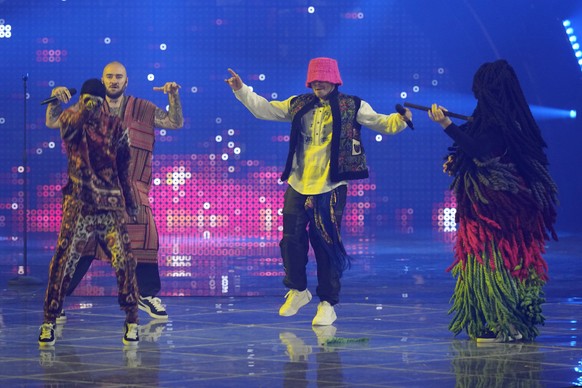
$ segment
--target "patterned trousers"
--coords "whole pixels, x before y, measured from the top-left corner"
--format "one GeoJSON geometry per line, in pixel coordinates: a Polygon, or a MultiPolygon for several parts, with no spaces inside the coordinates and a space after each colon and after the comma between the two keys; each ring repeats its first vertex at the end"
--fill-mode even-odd
{"type": "Polygon", "coordinates": [[[84,211],[82,202],[70,196],[65,196],[63,203],[63,213],[61,227],[54,256],[50,262],[48,283],[45,296],[44,307],[44,321],[54,323],[62,307],[66,292],[78,262],[88,244],[96,241],[95,248],[98,244],[110,259],[116,275],[118,286],[118,301],[121,308],[126,314],[126,323],[138,323],[138,309],[137,304],[139,293],[135,274],[136,260],[131,251],[129,236],[125,224],[122,213],[118,211],[84,211]]]}

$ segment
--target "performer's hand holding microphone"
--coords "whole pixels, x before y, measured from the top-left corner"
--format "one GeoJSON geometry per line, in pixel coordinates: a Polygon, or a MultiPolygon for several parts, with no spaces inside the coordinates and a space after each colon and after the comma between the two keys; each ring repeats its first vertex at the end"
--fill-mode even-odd
{"type": "Polygon", "coordinates": [[[457,118],[467,121],[472,121],[473,117],[451,112],[445,108],[436,104],[434,104],[430,107],[418,105],[407,102],[405,102],[403,107],[400,103],[395,106],[395,110],[400,114],[403,119],[411,129],[415,129],[411,120],[412,116],[408,108],[423,110],[428,112],[430,118],[434,121],[439,123],[444,128],[451,124],[450,117],[457,118]]]}
{"type": "Polygon", "coordinates": [[[408,127],[412,130],[414,130],[414,126],[412,122],[412,114],[410,110],[406,108],[399,104],[395,105],[395,110],[400,114],[402,118],[406,123],[408,127]]]}

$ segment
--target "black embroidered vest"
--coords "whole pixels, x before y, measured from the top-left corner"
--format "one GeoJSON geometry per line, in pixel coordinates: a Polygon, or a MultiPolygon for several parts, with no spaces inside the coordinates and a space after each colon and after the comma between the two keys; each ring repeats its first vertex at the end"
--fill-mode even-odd
{"type": "MultiPolygon", "coordinates": [[[[361,98],[341,94],[336,88],[330,95],[328,99],[331,107],[333,124],[332,133],[330,163],[330,182],[338,182],[344,180],[351,180],[367,178],[369,176],[363,147],[361,143],[361,125],[356,121],[357,113],[361,104],[361,98]]],[[[280,180],[284,181],[288,179],[292,168],[293,159],[301,132],[301,119],[308,112],[314,108],[319,99],[311,93],[298,96],[291,101],[290,110],[292,121],[288,155],[285,168],[280,180]]]]}

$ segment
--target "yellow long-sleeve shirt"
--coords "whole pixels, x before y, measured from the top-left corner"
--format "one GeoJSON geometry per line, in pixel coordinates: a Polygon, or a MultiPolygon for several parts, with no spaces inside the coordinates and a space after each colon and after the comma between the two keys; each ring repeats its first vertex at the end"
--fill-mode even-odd
{"type": "MultiPolygon", "coordinates": [[[[306,195],[313,195],[325,193],[343,184],[347,184],[347,181],[331,182],[329,178],[332,129],[332,115],[330,105],[326,101],[322,101],[317,106],[302,117],[302,124],[301,137],[298,143],[293,162],[292,170],[288,182],[297,192],[306,195]]],[[[290,104],[295,95],[283,101],[268,101],[254,92],[246,84],[234,94],[256,118],[266,120],[284,122],[291,122],[290,104]]],[[[368,103],[362,100],[356,119],[358,123],[380,133],[392,135],[400,132],[406,128],[406,124],[397,113],[387,115],[376,113],[368,103]]]]}

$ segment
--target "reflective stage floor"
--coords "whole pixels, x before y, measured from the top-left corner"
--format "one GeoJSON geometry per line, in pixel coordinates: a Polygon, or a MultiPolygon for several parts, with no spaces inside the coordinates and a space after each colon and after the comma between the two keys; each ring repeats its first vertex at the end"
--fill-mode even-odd
{"type": "MultiPolygon", "coordinates": [[[[338,320],[331,327],[315,328],[310,325],[317,306],[316,297],[293,317],[283,318],[277,312],[286,292],[279,277],[246,276],[245,287],[256,290],[256,296],[227,295],[178,297],[166,295],[161,296],[170,317],[167,322],[153,320],[140,311],[140,344],[136,350],[124,348],[121,340],[124,317],[113,296],[73,296],[66,299],[67,322],[57,328],[57,341],[54,347],[41,349],[36,341],[41,320],[45,278],[38,286],[9,285],[10,276],[5,269],[1,278],[0,333],[0,386],[7,387],[262,387],[559,387],[582,386],[582,344],[581,340],[582,300],[581,272],[582,235],[562,235],[560,242],[549,244],[546,258],[549,263],[551,279],[546,288],[545,323],[536,342],[478,345],[463,334],[455,337],[447,330],[449,299],[455,282],[445,270],[452,258],[451,245],[417,237],[404,237],[394,241],[373,242],[366,259],[357,263],[343,278],[342,300],[336,309],[338,320]],[[321,345],[329,337],[340,338],[340,343],[321,345]]],[[[310,289],[314,294],[316,279],[310,262],[310,289]]],[[[31,272],[44,275],[47,269],[39,266],[31,272]]]]}

